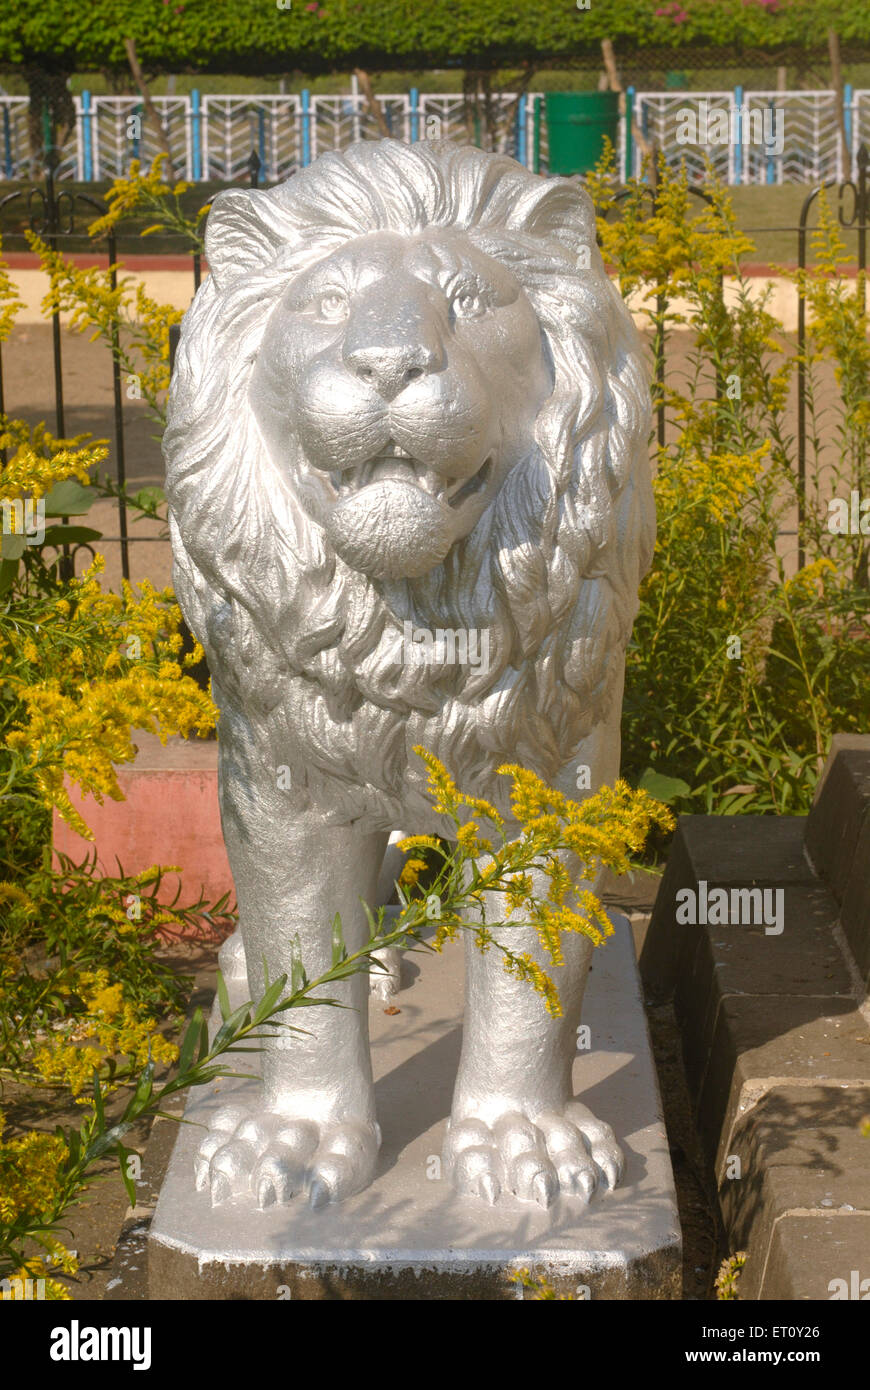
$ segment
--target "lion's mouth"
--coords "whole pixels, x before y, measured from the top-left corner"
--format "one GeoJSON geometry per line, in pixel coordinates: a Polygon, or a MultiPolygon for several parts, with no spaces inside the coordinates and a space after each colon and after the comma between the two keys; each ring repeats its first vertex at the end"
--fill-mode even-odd
{"type": "Polygon", "coordinates": [[[431,496],[454,508],[462,505],[486,485],[491,474],[493,461],[490,456],[471,478],[451,478],[394,447],[360,464],[344,470],[333,470],[329,476],[337,500],[343,501],[371,484],[392,481],[415,485],[431,496]]]}

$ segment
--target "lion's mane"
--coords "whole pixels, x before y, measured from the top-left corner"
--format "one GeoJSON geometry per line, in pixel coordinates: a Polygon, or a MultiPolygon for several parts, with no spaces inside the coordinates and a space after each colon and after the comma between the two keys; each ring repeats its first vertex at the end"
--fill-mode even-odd
{"type": "Polygon", "coordinates": [[[492,775],[503,761],[519,761],[550,778],[561,770],[621,696],[624,651],[655,538],[648,465],[649,389],[638,336],[597,252],[592,204],[577,180],[535,177],[511,159],[445,143],[382,141],[328,154],[275,190],[224,192],[210,212],[206,245],[210,271],[183,322],[164,439],[176,592],[187,621],[204,646],[221,710],[246,719],[266,764],[289,766],[298,804],[330,821],[368,820],[372,826],[416,828],[431,817],[415,743],[425,744],[470,788],[504,806],[504,779],[492,775]],[[398,583],[374,581],[346,567],[300,501],[311,475],[297,443],[293,471],[280,471],[266,454],[248,402],[248,382],[270,312],[293,278],[351,239],[383,229],[413,235],[430,225],[457,229],[516,273],[537,314],[556,383],[538,417],[533,454],[515,467],[473,531],[430,574],[398,583]],[[400,662],[396,647],[406,620],[421,628],[489,632],[489,669],[400,662]]]}

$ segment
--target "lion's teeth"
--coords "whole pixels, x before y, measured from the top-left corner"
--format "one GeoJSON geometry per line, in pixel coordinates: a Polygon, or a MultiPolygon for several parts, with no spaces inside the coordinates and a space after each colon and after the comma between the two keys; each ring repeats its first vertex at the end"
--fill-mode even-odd
{"type": "Polygon", "coordinates": [[[403,482],[414,481],[430,495],[439,496],[444,493],[446,479],[434,469],[405,456],[397,457],[386,457],[382,454],[351,468],[330,473],[334,488],[343,495],[366,486],[374,481],[383,482],[393,480],[403,482]]]}
{"type": "Polygon", "coordinates": [[[415,468],[417,481],[421,488],[427,491],[430,495],[437,496],[443,491],[445,480],[432,468],[418,464],[415,468]]]}

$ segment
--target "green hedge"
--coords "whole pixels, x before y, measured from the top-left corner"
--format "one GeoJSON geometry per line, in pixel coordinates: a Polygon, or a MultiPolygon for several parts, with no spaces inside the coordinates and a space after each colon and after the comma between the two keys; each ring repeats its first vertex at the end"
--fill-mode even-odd
{"type": "Polygon", "coordinates": [[[737,51],[824,47],[826,27],[833,24],[845,44],[870,42],[870,7],[865,0],[592,0],[588,10],[579,10],[574,0],[528,0],[514,5],[492,0],[280,0],[292,8],[280,9],[274,0],[170,0],[41,0],[8,0],[0,13],[0,65],[24,64],[70,71],[90,67],[127,68],[123,38],[134,37],[142,64],[150,70],[285,71],[298,67],[311,74],[354,65],[378,67],[451,65],[491,67],[501,63],[576,58],[598,50],[602,38],[611,38],[618,47],[668,51],[727,46],[737,51]]]}

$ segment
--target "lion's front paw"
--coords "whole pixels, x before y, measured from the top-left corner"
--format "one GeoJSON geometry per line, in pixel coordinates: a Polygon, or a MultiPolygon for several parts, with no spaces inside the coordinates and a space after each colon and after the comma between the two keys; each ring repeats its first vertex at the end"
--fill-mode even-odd
{"type": "Polygon", "coordinates": [[[447,1173],[458,1192],[479,1196],[493,1205],[505,1189],[526,1201],[534,1201],[547,1209],[559,1192],[587,1203],[603,1179],[612,1190],[619,1184],[623,1170],[623,1157],[610,1126],[596,1118],[586,1106],[572,1100],[559,1112],[536,1113],[534,1123],[520,1110],[505,1111],[490,1126],[474,1116],[452,1118],[445,1141],[444,1156],[447,1173]]]}
{"type": "Polygon", "coordinates": [[[377,1124],[354,1120],[326,1123],[264,1111],[251,1112],[231,1104],[217,1111],[195,1157],[196,1190],[210,1192],[213,1207],[233,1196],[250,1192],[261,1210],[276,1204],[285,1204],[298,1194],[306,1194],[313,1208],[341,1201],[366,1187],[373,1177],[381,1136],[377,1124]]]}

